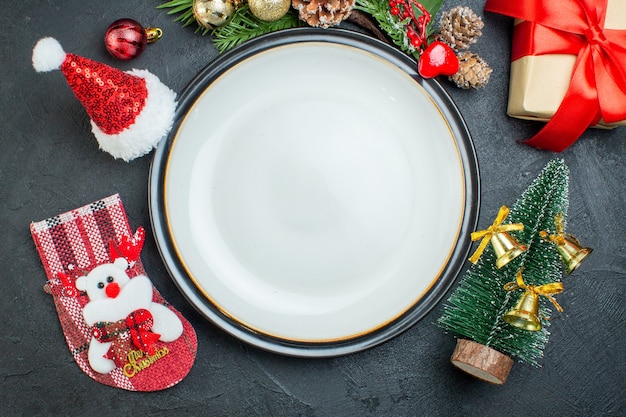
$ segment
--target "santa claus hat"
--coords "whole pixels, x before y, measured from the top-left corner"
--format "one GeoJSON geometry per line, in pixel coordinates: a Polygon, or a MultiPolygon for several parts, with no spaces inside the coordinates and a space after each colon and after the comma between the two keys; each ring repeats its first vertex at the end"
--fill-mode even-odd
{"type": "Polygon", "coordinates": [[[39,40],[33,50],[33,66],[37,72],[45,72],[60,69],[74,93],[86,110],[91,119],[92,131],[97,139],[101,149],[118,158],[128,161],[150,152],[170,130],[172,125],[176,106],[176,94],[161,82],[156,76],[145,70],[133,70],[124,72],[99,62],[65,52],[57,40],[48,37],[39,40]]]}

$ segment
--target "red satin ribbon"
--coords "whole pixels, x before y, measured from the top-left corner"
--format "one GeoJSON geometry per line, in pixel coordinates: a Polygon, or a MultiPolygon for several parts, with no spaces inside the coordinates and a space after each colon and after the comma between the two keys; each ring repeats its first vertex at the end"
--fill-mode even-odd
{"type": "Polygon", "coordinates": [[[528,21],[517,26],[512,49],[512,60],[528,55],[536,55],[561,53],[577,55],[570,85],[562,102],[552,118],[540,132],[524,143],[538,148],[561,152],[574,143],[587,128],[602,119],[609,124],[626,119],[626,30],[604,29],[604,23],[608,0],[487,0],[485,10],[528,21]]]}

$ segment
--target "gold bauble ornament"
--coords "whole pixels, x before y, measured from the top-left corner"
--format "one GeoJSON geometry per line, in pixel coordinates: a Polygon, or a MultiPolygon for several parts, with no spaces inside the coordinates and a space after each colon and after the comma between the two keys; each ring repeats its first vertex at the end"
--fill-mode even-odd
{"type": "Polygon", "coordinates": [[[250,10],[254,16],[263,21],[270,22],[275,21],[283,17],[289,10],[291,6],[291,0],[248,0],[248,3],[250,10]]]}
{"type": "Polygon", "coordinates": [[[192,6],[193,15],[197,22],[204,27],[210,30],[223,26],[231,19],[235,12],[235,8],[231,0],[194,0],[192,6]]]}

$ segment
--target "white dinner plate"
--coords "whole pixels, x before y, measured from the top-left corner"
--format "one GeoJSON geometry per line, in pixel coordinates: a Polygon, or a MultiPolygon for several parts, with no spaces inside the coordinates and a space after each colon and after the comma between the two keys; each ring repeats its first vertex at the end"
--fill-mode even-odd
{"type": "Polygon", "coordinates": [[[467,236],[474,228],[478,209],[478,177],[474,151],[466,128],[450,99],[436,82],[420,80],[414,70],[415,63],[390,47],[359,34],[338,30],[300,29],[275,33],[255,40],[218,59],[200,73],[181,96],[176,124],[168,140],[159,147],[151,170],[151,213],[157,242],[170,272],[189,301],[212,322],[246,342],[276,352],[301,356],[330,356],[362,350],[392,337],[418,321],[436,304],[456,277],[469,248],[467,236]]]}

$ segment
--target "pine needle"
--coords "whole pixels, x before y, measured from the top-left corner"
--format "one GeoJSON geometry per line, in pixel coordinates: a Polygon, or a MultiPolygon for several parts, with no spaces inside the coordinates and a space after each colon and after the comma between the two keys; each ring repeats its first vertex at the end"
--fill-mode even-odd
{"type": "Polygon", "coordinates": [[[174,22],[182,22],[182,28],[197,23],[197,27],[195,33],[200,32],[204,35],[211,33],[213,36],[213,43],[220,53],[222,53],[246,41],[261,35],[279,30],[301,26],[304,24],[299,20],[295,11],[291,10],[284,16],[276,21],[270,22],[261,21],[252,14],[247,5],[245,5],[236,10],[234,15],[227,25],[211,30],[205,28],[198,23],[194,17],[192,8],[193,4],[193,0],[172,0],[158,6],[159,9],[168,9],[167,15],[179,14],[174,20],[174,22]]]}
{"type": "MultiPolygon", "coordinates": [[[[375,19],[382,30],[391,38],[392,42],[404,52],[418,60],[420,55],[420,51],[411,45],[410,41],[406,34],[406,25],[409,21],[409,18],[401,21],[396,17],[391,14],[388,0],[357,0],[354,9],[362,11],[370,15],[375,19]]],[[[435,16],[442,4],[444,0],[425,0],[420,3],[428,10],[432,17],[431,21],[427,28],[428,36],[432,36],[436,29],[432,25],[435,16]]],[[[420,12],[416,10],[418,16],[420,12]]]]}
{"type": "Polygon", "coordinates": [[[174,19],[174,22],[182,22],[182,27],[186,27],[194,23],[198,24],[194,32],[201,32],[203,36],[210,32],[210,30],[197,23],[193,13],[193,0],[173,0],[157,6],[158,9],[169,9],[166,14],[170,15],[182,13],[174,19]]]}
{"type": "Polygon", "coordinates": [[[244,42],[264,34],[280,30],[302,26],[303,24],[299,19],[295,11],[291,10],[282,18],[272,22],[265,22],[258,19],[254,16],[247,5],[238,9],[229,23],[225,26],[216,29],[212,32],[213,38],[213,43],[220,53],[227,51],[244,42]]]}

